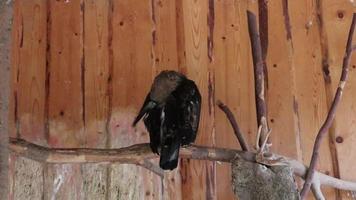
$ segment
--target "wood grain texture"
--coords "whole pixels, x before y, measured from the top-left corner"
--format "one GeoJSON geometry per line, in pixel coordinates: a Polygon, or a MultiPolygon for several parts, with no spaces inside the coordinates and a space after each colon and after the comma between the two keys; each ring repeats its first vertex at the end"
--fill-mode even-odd
{"type": "MultiPolygon", "coordinates": [[[[348,1],[342,1],[338,2],[327,0],[329,1],[323,1],[321,6],[323,25],[326,34],[327,48],[328,52],[327,63],[331,82],[326,86],[331,95],[328,99],[329,103],[331,101],[337,87],[342,67],[342,62],[344,55],[348,31],[350,26],[353,12],[355,12],[355,5],[348,1]]],[[[331,136],[331,139],[335,144],[340,177],[349,180],[356,181],[356,174],[352,164],[353,160],[349,158],[355,157],[355,145],[356,138],[354,133],[355,121],[353,120],[355,117],[355,107],[353,91],[355,90],[355,86],[356,80],[354,67],[356,63],[355,55],[354,54],[351,63],[347,85],[344,90],[343,97],[336,115],[334,126],[334,131],[331,136]]],[[[342,199],[356,199],[356,195],[351,192],[342,192],[342,199]]]]}
{"type": "MultiPolygon", "coordinates": [[[[108,131],[107,127],[110,108],[110,84],[109,80],[110,74],[110,29],[111,5],[110,1],[104,1],[84,0],[83,3],[83,37],[84,53],[83,51],[84,63],[81,65],[84,66],[84,84],[83,98],[84,110],[84,121],[85,147],[90,147],[103,148],[108,147],[108,131]]],[[[106,199],[108,191],[108,165],[102,165],[86,164],[81,166],[81,172],[83,179],[83,187],[84,199],[106,199]]]]}
{"type": "Polygon", "coordinates": [[[56,0],[49,1],[49,22],[49,40],[50,44],[49,73],[49,95],[48,99],[49,103],[48,113],[49,119],[49,136],[48,144],[54,147],[75,147],[84,146],[84,131],[83,89],[82,65],[84,64],[83,55],[83,5],[81,0],[74,1],[56,0]]]}
{"type": "MultiPolygon", "coordinates": [[[[152,52],[153,74],[157,74],[163,70],[173,70],[178,71],[178,50],[176,38],[177,38],[177,20],[176,1],[166,0],[151,0],[151,4],[152,38],[152,52]]],[[[166,171],[163,181],[163,188],[160,188],[163,194],[162,199],[182,199],[181,188],[181,178],[180,167],[179,164],[175,171],[166,171]]]]}
{"type": "MultiPolygon", "coordinates": [[[[298,121],[300,134],[301,144],[303,163],[309,163],[311,157],[313,144],[318,131],[326,116],[328,108],[323,77],[322,54],[320,33],[319,31],[317,9],[318,9],[317,4],[310,2],[292,2],[289,6],[290,19],[291,24],[294,24],[291,33],[293,37],[293,64],[295,68],[296,91],[295,96],[295,112],[298,112],[298,121]]],[[[318,170],[332,174],[333,170],[329,144],[327,140],[325,140],[321,148],[322,155],[323,159],[320,159],[318,170]]],[[[331,199],[335,198],[335,193],[333,189],[325,189],[323,192],[327,199],[331,199]]]]}
{"type": "MultiPolygon", "coordinates": [[[[250,46],[247,29],[242,27],[247,27],[247,18],[246,14],[247,4],[243,2],[231,1],[215,1],[215,7],[214,50],[212,65],[215,73],[215,96],[216,100],[220,100],[225,103],[230,108],[237,118],[237,121],[245,137],[248,138],[248,143],[253,144],[255,139],[256,121],[256,115],[254,102],[253,75],[253,71],[250,46]]],[[[216,109],[215,114],[216,138],[216,143],[217,147],[236,148],[240,149],[238,142],[233,133],[231,126],[222,111],[216,109]]],[[[217,165],[216,170],[217,177],[216,181],[217,199],[233,199],[234,195],[231,185],[231,165],[223,163],[217,165]]]]}
{"type": "MultiPolygon", "coordinates": [[[[184,49],[179,49],[179,51],[183,51],[186,66],[181,66],[181,71],[185,72],[190,79],[194,80],[198,86],[202,96],[202,110],[200,122],[200,127],[196,142],[198,144],[215,145],[214,138],[213,117],[214,119],[214,74],[212,69],[209,65],[208,48],[208,42],[207,41],[209,29],[207,25],[208,9],[209,6],[207,1],[193,1],[183,0],[181,3],[183,14],[181,14],[184,25],[183,42],[184,40],[184,49]]],[[[215,178],[216,168],[215,163],[200,161],[187,160],[183,159],[181,163],[182,183],[182,199],[216,199],[216,176],[215,178]]],[[[211,23],[209,28],[213,28],[211,23]]]]}
{"type": "MultiPolygon", "coordinates": [[[[9,132],[12,137],[20,137],[41,145],[47,145],[46,139],[45,120],[46,63],[47,34],[47,3],[43,0],[36,0],[34,1],[16,1],[14,4],[13,32],[12,55],[12,83],[12,93],[10,97],[10,115],[9,120],[10,128],[9,132]]],[[[9,199],[39,199],[43,198],[44,185],[43,172],[44,166],[40,163],[28,159],[11,156],[10,163],[10,185],[9,199]]]]}
{"type": "Polygon", "coordinates": [[[13,51],[12,62],[15,67],[13,80],[16,81],[13,105],[14,118],[13,118],[16,129],[16,135],[39,144],[46,145],[45,136],[45,99],[46,57],[44,56],[46,51],[46,40],[47,23],[46,19],[47,13],[46,1],[42,0],[36,0],[34,1],[20,1],[15,3],[15,9],[18,9],[18,15],[16,14],[14,19],[16,26],[19,25],[19,30],[14,32],[15,39],[13,45],[13,51]]]}
{"type": "MultiPolygon", "coordinates": [[[[153,42],[152,31],[153,27],[152,14],[152,6],[151,1],[145,0],[135,0],[133,1],[113,1],[112,4],[112,60],[113,64],[112,79],[112,112],[109,125],[110,139],[109,143],[110,147],[122,147],[144,141],[148,141],[148,135],[142,123],[138,124],[137,129],[131,126],[133,119],[140,108],[151,84],[155,71],[153,67],[153,42]]],[[[145,169],[132,165],[112,165],[109,171],[111,178],[109,181],[109,199],[143,199],[161,199],[161,189],[162,183],[160,178],[145,169]],[[124,179],[119,177],[126,177],[124,179]]]]}
{"type": "Polygon", "coordinates": [[[43,164],[30,160],[26,158],[17,158],[14,162],[14,166],[15,170],[14,173],[13,192],[13,196],[11,195],[12,198],[17,200],[36,199],[42,199],[43,197],[44,184],[43,183],[43,164]]]}
{"type": "Polygon", "coordinates": [[[84,99],[85,113],[84,117],[85,129],[85,146],[90,147],[105,147],[107,140],[107,131],[106,127],[109,110],[109,76],[110,78],[109,69],[109,23],[110,23],[109,19],[110,5],[109,1],[102,1],[86,0],[83,2],[84,12],[84,30],[83,34],[84,40],[84,82],[85,86],[84,91],[84,99]]]}
{"type": "Polygon", "coordinates": [[[12,26],[11,41],[12,39],[11,46],[11,66],[10,79],[11,85],[10,83],[9,106],[8,120],[9,130],[9,137],[17,137],[18,133],[16,124],[18,115],[17,114],[17,92],[18,82],[17,73],[19,69],[19,50],[20,42],[22,31],[20,5],[20,1],[15,1],[13,7],[12,26]]]}
{"type": "MultiPolygon", "coordinates": [[[[314,138],[324,118],[338,82],[351,17],[356,5],[346,1],[323,0],[305,1],[293,1],[181,0],[111,0],[105,1],[83,0],[15,0],[14,7],[11,59],[11,85],[9,113],[9,132],[12,137],[20,137],[35,143],[52,147],[78,147],[99,148],[122,147],[141,142],[148,142],[148,135],[143,123],[139,123],[137,128],[132,128],[131,124],[145,97],[156,74],[165,69],[178,70],[196,82],[202,94],[202,117],[196,144],[235,148],[239,147],[225,116],[215,105],[215,100],[221,100],[232,110],[249,144],[254,145],[257,130],[252,57],[248,35],[246,9],[259,15],[263,51],[267,60],[267,94],[269,125],[272,129],[271,139],[273,151],[309,162],[314,138]]],[[[165,173],[165,178],[161,179],[145,169],[131,165],[84,164],[80,165],[44,165],[12,155],[10,161],[10,199],[38,198],[53,199],[232,199],[230,165],[204,161],[181,160],[180,169],[165,173]],[[24,179],[31,177],[36,181],[36,187],[24,179]]],[[[353,134],[355,109],[353,93],[356,83],[356,59],[354,55],[349,78],[335,123],[330,132],[330,141],[325,141],[318,170],[350,180],[356,180],[353,165],[355,134],[353,134]]],[[[341,199],[334,190],[323,188],[327,199],[341,199]]],[[[355,194],[343,192],[342,199],[354,199],[355,194]]]]}
{"type": "Polygon", "coordinates": [[[83,191],[84,183],[83,178],[81,174],[81,169],[80,165],[76,164],[48,164],[44,172],[45,180],[44,186],[45,188],[44,195],[44,199],[84,199],[85,195],[83,191]]]}
{"type": "Polygon", "coordinates": [[[268,103],[268,121],[271,131],[272,151],[279,152],[297,159],[300,152],[298,132],[294,117],[296,117],[293,107],[294,101],[294,80],[292,56],[293,50],[292,41],[286,37],[287,31],[285,27],[285,18],[282,18],[283,14],[283,9],[282,1],[274,1],[268,3],[268,46],[266,54],[266,62],[268,73],[267,103],[268,103]]]}
{"type": "MultiPolygon", "coordinates": [[[[60,147],[64,148],[73,147],[85,147],[84,128],[85,123],[84,102],[84,90],[85,86],[84,71],[84,61],[83,30],[84,5],[82,0],[72,1],[59,0],[61,1],[50,0],[47,7],[49,13],[47,34],[49,43],[47,55],[48,59],[47,76],[47,100],[48,132],[48,145],[52,147],[60,147]]],[[[83,178],[81,172],[81,165],[77,164],[73,165],[47,165],[45,172],[45,198],[64,199],[84,199],[83,178]]]]}

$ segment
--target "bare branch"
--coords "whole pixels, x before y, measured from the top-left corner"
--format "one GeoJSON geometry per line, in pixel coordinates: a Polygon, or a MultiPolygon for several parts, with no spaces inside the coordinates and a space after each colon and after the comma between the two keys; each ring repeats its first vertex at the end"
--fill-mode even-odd
{"type": "Polygon", "coordinates": [[[262,49],[260,39],[256,17],[251,11],[247,11],[248,21],[248,28],[252,51],[254,68],[255,88],[256,109],[258,126],[262,128],[261,136],[259,139],[260,146],[264,140],[265,141],[266,136],[268,132],[267,115],[267,108],[265,98],[265,93],[264,84],[265,76],[263,66],[264,61],[262,55],[262,49]]]}
{"type": "Polygon", "coordinates": [[[319,180],[318,182],[314,182],[311,187],[313,193],[316,200],[325,200],[325,198],[323,194],[322,193],[321,188],[319,180]]]}
{"type": "Polygon", "coordinates": [[[151,171],[162,178],[164,177],[164,169],[163,171],[160,167],[149,160],[147,159],[143,159],[138,165],[143,167],[151,171]]]}
{"type": "Polygon", "coordinates": [[[243,151],[248,151],[250,150],[248,144],[246,143],[242,133],[241,132],[238,125],[233,113],[231,111],[228,107],[219,100],[218,99],[217,104],[222,111],[224,112],[230,123],[233,129],[234,133],[237,138],[240,145],[243,151]]]}
{"type": "Polygon", "coordinates": [[[353,34],[355,29],[356,19],[356,13],[354,13],[348,37],[345,54],[343,62],[342,71],[338,87],[330,109],[328,113],[327,117],[324,123],[320,129],[317,136],[315,140],[312,157],[310,164],[310,168],[307,174],[306,179],[301,192],[301,200],[305,199],[308,192],[312,183],[312,182],[319,156],[319,149],[321,145],[323,137],[325,136],[328,130],[331,126],[335,117],[336,110],[342,96],[342,94],[347,78],[348,72],[348,68],[350,63],[352,52],[352,46],[353,34]]]}
{"type": "MultiPolygon", "coordinates": [[[[138,144],[123,148],[117,149],[93,149],[85,148],[63,149],[56,149],[44,147],[27,142],[21,139],[10,139],[9,147],[11,152],[16,155],[24,157],[41,162],[62,164],[67,163],[117,163],[143,165],[152,171],[156,170],[148,163],[143,163],[142,160],[158,158],[158,155],[152,153],[148,143],[138,144]]],[[[237,158],[243,159],[250,162],[255,162],[256,154],[251,152],[242,151],[230,149],[205,147],[203,146],[189,146],[180,150],[180,158],[186,158],[202,160],[229,162],[237,158]]],[[[315,180],[319,180],[321,185],[326,185],[334,187],[338,189],[356,191],[356,183],[342,180],[315,171],[315,180]]],[[[277,155],[278,154],[271,154],[271,156],[278,157],[282,157],[285,163],[293,169],[294,174],[303,178],[305,177],[308,168],[301,163],[293,159],[277,155]]]]}

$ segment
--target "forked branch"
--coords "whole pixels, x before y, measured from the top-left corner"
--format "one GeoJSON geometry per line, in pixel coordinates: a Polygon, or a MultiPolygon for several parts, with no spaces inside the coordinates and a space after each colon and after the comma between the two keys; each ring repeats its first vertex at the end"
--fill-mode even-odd
{"type": "Polygon", "coordinates": [[[301,192],[301,200],[305,199],[308,192],[313,181],[315,171],[319,156],[319,151],[322,141],[322,140],[331,126],[335,117],[336,111],[341,98],[343,90],[345,86],[347,78],[349,65],[350,65],[351,57],[353,51],[352,44],[355,27],[356,21],[356,13],[354,13],[353,16],[348,37],[345,54],[343,61],[342,71],[338,87],[336,92],[332,103],[325,121],[319,131],[315,140],[312,156],[309,169],[306,178],[303,188],[301,192]]]}
{"type": "Polygon", "coordinates": [[[255,92],[256,110],[258,126],[261,127],[261,131],[259,141],[260,147],[264,141],[265,141],[269,131],[267,121],[267,107],[265,99],[265,76],[263,66],[264,60],[263,60],[261,43],[258,29],[258,25],[256,17],[251,11],[247,11],[248,23],[248,27],[252,53],[253,59],[254,70],[255,88],[255,92]]]}

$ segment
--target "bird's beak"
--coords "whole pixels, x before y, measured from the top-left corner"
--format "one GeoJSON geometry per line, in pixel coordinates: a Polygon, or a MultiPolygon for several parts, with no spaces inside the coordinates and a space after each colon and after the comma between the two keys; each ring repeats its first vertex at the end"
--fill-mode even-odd
{"type": "Polygon", "coordinates": [[[149,101],[145,103],[141,109],[139,113],[135,119],[132,125],[134,128],[138,122],[145,114],[156,106],[156,103],[152,101],[149,101]]]}

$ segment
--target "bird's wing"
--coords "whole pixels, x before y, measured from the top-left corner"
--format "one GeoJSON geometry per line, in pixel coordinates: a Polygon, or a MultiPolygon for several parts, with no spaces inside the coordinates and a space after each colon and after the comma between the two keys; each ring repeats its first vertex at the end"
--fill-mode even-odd
{"type": "Polygon", "coordinates": [[[181,138],[179,132],[179,127],[180,121],[178,111],[179,113],[179,105],[176,99],[171,95],[167,100],[163,109],[162,108],[161,116],[160,139],[161,144],[160,145],[160,167],[163,169],[169,169],[171,170],[177,167],[178,162],[179,150],[181,143],[181,138]]]}
{"type": "Polygon", "coordinates": [[[161,120],[160,118],[162,110],[161,108],[155,107],[146,115],[143,120],[146,127],[149,133],[150,139],[150,146],[153,152],[159,154],[158,148],[160,144],[160,134],[161,120]]]}
{"type": "Polygon", "coordinates": [[[185,80],[174,92],[173,95],[176,96],[179,105],[180,123],[181,121],[180,128],[180,132],[182,139],[182,144],[187,145],[195,141],[195,140],[199,126],[200,117],[201,103],[201,96],[199,91],[197,87],[193,81],[189,80],[185,80]]]}

